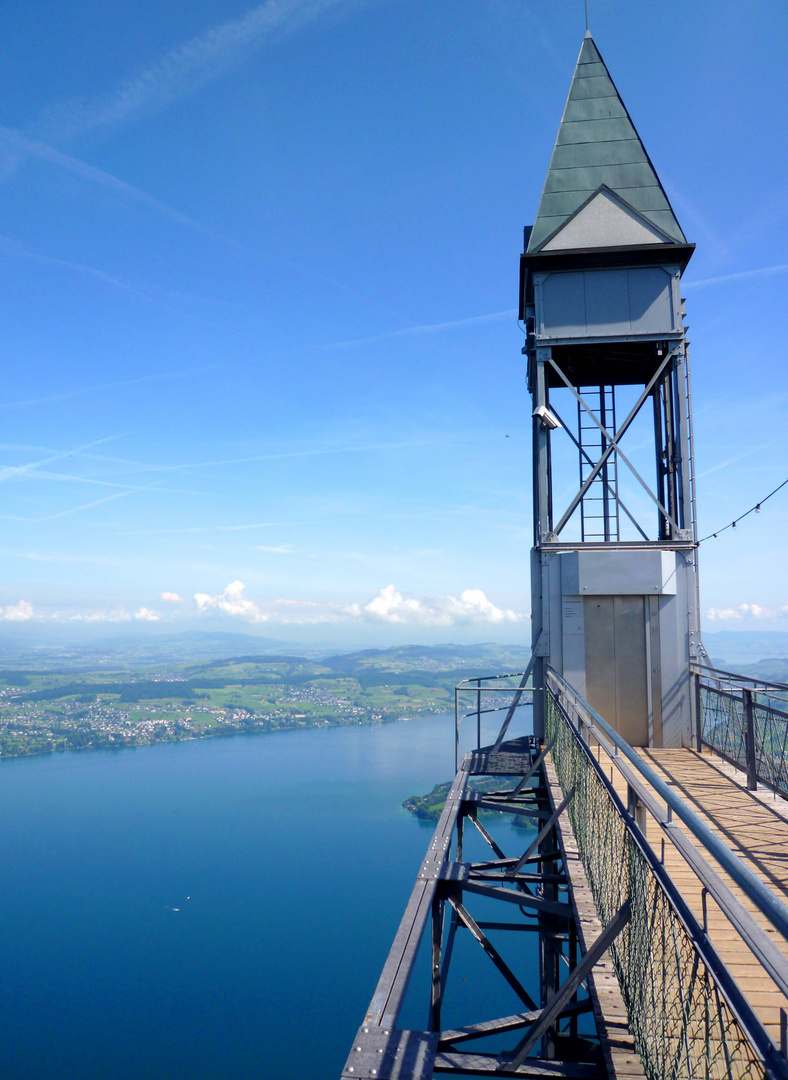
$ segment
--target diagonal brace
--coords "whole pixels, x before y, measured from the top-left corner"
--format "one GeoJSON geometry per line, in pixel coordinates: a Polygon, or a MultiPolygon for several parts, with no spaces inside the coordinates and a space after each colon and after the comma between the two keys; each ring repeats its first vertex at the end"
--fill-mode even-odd
{"type": "Polygon", "coordinates": [[[575,794],[575,787],[573,786],[567,795],[548,820],[533,840],[517,863],[514,868],[513,873],[517,874],[540,844],[547,836],[560,816],[573,799],[575,794]]]}
{"type": "Polygon", "coordinates": [[[519,1068],[542,1037],[555,1022],[566,1004],[590,973],[593,967],[629,921],[631,912],[631,902],[627,899],[614,917],[542,1012],[541,1017],[518,1048],[513,1059],[501,1062],[499,1069],[513,1070],[519,1068]]]}
{"type": "Polygon", "coordinates": [[[542,750],[515,788],[511,794],[516,797],[518,796],[541,764],[545,757],[552,749],[558,736],[554,736],[547,746],[542,750]]]}
{"type": "Polygon", "coordinates": [[[459,899],[455,896],[449,895],[448,901],[457,913],[459,919],[483,948],[485,952],[516,994],[530,1009],[534,1010],[538,1008],[534,1000],[522,985],[459,899]]]}
{"type": "MultiPolygon", "coordinates": [[[[589,465],[594,467],[595,463],[575,436],[571,429],[563,420],[557,409],[551,403],[550,410],[561,424],[563,430],[589,465]]],[[[623,502],[615,489],[611,487],[609,481],[604,482],[609,496],[613,498],[618,506],[625,514],[638,531],[644,540],[648,541],[649,537],[623,502]]],[[[578,498],[578,503],[590,485],[584,484],[578,498]]],[[[567,520],[576,507],[576,502],[568,512],[567,520]]]]}
{"type": "Polygon", "coordinates": [[[554,360],[549,356],[548,361],[563,382],[598,427],[608,441],[608,445],[558,524],[553,531],[553,535],[558,535],[565,525],[611,454],[615,452],[624,462],[669,523],[678,531],[678,525],[620,448],[619,442],[633,421],[660,375],[676,354],[672,349],[659,366],[618,431],[613,435],[607,430],[574,387],[554,360]]]}

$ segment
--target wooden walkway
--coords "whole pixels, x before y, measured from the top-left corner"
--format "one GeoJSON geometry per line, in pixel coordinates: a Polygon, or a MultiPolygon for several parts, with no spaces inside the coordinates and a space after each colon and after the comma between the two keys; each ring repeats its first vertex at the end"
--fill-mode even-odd
{"type": "MultiPolygon", "coordinates": [[[[771,793],[747,791],[745,775],[716,756],[687,749],[675,750],[642,749],[637,752],[643,759],[701,819],[775,894],[788,904],[788,803],[771,793]]],[[[788,1000],[772,982],[712,899],[707,898],[708,933],[715,947],[752,1007],[778,1045],[780,1040],[780,1009],[788,1009],[788,1000]]],[[[702,886],[679,852],[669,843],[665,843],[665,865],[699,921],[703,921],[702,886]]],[[[773,929],[727,874],[715,865],[716,870],[739,900],[764,928],[784,955],[788,956],[788,942],[773,929]]],[[[656,854],[660,855],[663,832],[648,815],[647,837],[656,854]]],[[[612,773],[617,792],[626,803],[625,782],[614,767],[612,773]]],[[[679,827],[705,855],[701,846],[684,826],[679,827]]],[[[611,765],[602,751],[601,756],[607,775],[611,775],[611,765]]]]}

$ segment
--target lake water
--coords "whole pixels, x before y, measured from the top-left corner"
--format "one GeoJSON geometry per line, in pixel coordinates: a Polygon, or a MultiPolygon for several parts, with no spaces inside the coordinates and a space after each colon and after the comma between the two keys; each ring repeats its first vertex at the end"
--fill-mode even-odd
{"type": "MultiPolygon", "coordinates": [[[[432,831],[401,808],[402,800],[453,776],[453,717],[442,716],[383,725],[320,729],[170,744],[119,751],[72,752],[0,762],[0,1050],[3,1076],[13,1080],[87,1080],[242,1080],[267,1076],[292,1079],[338,1076],[378,977],[432,831]]],[[[421,1008],[405,1021],[423,1027],[421,1008]]]]}

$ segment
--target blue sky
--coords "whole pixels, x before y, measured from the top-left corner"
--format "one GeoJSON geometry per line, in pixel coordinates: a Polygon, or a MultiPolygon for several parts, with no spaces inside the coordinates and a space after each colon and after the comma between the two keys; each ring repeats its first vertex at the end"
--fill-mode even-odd
{"type": "MultiPolygon", "coordinates": [[[[10,630],[43,626],[214,628],[366,640],[529,640],[530,411],[516,310],[522,226],[532,223],[584,29],[582,0],[271,0],[194,0],[188,3],[9,0],[0,11],[0,281],[2,556],[0,615],[10,630]]],[[[592,31],[688,236],[699,246],[685,277],[692,354],[700,536],[727,524],[788,476],[786,57],[788,9],[778,2],[590,0],[592,31]]],[[[788,487],[738,527],[701,546],[704,629],[788,629],[788,487]]]]}

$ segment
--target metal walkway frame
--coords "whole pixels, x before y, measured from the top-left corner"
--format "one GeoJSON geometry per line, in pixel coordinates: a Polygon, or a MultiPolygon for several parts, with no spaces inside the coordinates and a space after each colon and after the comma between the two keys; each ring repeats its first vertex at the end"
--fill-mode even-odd
{"type": "MultiPolygon", "coordinates": [[[[763,971],[763,977],[788,998],[788,959],[775,943],[774,932],[788,941],[788,909],[561,676],[546,669],[546,745],[531,735],[503,742],[510,721],[527,690],[530,669],[522,674],[496,743],[465,755],[453,783],[386,963],[342,1074],[344,1080],[426,1080],[439,1074],[533,1077],[645,1076],[653,1080],[680,1078],[771,1077],[788,1080],[788,1017],[782,1013],[780,1046],[774,1042],[718,954],[707,930],[705,896],[717,905],[763,971]],[[519,1012],[450,1029],[441,1028],[456,934],[468,932],[523,1005],[519,1012]],[[615,972],[634,1038],[634,1052],[619,1073],[608,1050],[592,973],[602,956],[615,972]],[[535,824],[523,851],[508,856],[479,819],[479,810],[495,810],[529,819],[535,824]],[[703,917],[695,915],[665,867],[665,843],[672,844],[703,888],[703,917]],[[564,836],[570,837],[601,927],[595,939],[583,934],[564,836]],[[539,935],[539,1002],[532,996],[534,971],[519,970],[504,944],[524,932],[539,935]],[[426,1022],[423,1030],[403,1030],[398,1024],[408,990],[421,996],[426,1022]],[[472,826],[490,847],[490,858],[474,862],[464,860],[464,837],[472,826]],[[470,791],[470,780],[477,775],[502,777],[500,791],[470,791]],[[473,910],[478,896],[497,902],[501,918],[482,918],[473,910]],[[420,944],[429,929],[427,975],[414,980],[420,944]],[[659,856],[645,837],[647,816],[663,840],[659,856]],[[731,879],[757,911],[754,917],[723,879],[731,879]]],[[[457,688],[476,695],[477,742],[481,715],[484,703],[481,678],[457,688]]],[[[748,687],[737,699],[745,722],[748,687]]],[[[732,691],[717,684],[710,688],[728,700],[732,691]]],[[[778,712],[762,700],[758,707],[778,712]]]]}
{"type": "Polygon", "coordinates": [[[591,970],[630,917],[626,903],[582,958],[578,954],[578,942],[564,859],[556,838],[555,826],[572,800],[571,793],[555,807],[544,777],[545,752],[530,736],[466,754],[454,781],[376,989],[342,1074],[343,1078],[426,1080],[434,1074],[487,1075],[526,1077],[567,1076],[592,1079],[605,1071],[597,1038],[579,1030],[578,1017],[591,1012],[593,1004],[584,987],[591,970]],[[472,936],[522,1004],[521,1012],[449,1030],[440,1026],[456,933],[464,931],[472,936]],[[505,953],[490,938],[508,932],[538,934],[542,952],[541,1002],[536,1002],[505,953]],[[422,938],[429,929],[431,957],[429,984],[415,989],[422,994],[427,1023],[424,1031],[406,1031],[397,1027],[422,938]],[[485,809],[531,818],[536,829],[523,852],[508,857],[477,816],[485,809]],[[464,832],[470,826],[476,829],[490,848],[490,859],[476,862],[463,861],[464,832]],[[467,788],[473,775],[517,777],[515,788],[477,794],[467,788]],[[473,909],[476,896],[496,901],[502,913],[496,921],[475,917],[473,909]],[[495,1036],[504,1048],[478,1050],[476,1043],[495,1036]],[[566,974],[559,985],[554,975],[560,970],[566,974]]]}

